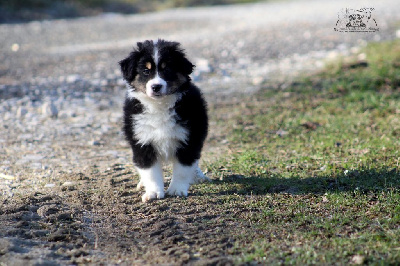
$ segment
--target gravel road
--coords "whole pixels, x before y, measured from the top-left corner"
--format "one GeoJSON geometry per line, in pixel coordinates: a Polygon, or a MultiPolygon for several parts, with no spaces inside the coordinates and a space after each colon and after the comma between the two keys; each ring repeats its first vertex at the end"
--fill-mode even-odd
{"type": "Polygon", "coordinates": [[[353,47],[362,45],[367,41],[377,41],[395,38],[400,18],[400,8],[396,0],[374,1],[365,1],[358,0],[350,2],[344,1],[290,1],[207,8],[177,9],[157,13],[126,16],[115,14],[106,14],[98,17],[52,21],[0,26],[0,59],[2,63],[0,70],[1,91],[20,91],[16,88],[22,84],[46,86],[51,87],[77,79],[105,87],[106,83],[118,82],[119,76],[117,62],[128,53],[135,42],[147,39],[163,38],[180,41],[187,50],[190,56],[199,66],[196,79],[205,91],[232,90],[245,90],[273,77],[278,73],[288,75],[299,70],[320,66],[323,58],[345,52],[353,47]],[[334,31],[339,12],[346,7],[352,8],[371,7],[375,9],[372,13],[378,24],[379,31],[375,33],[342,33],[334,31]],[[202,78],[203,72],[212,72],[212,77],[202,78]]]}
{"type": "MultiPolygon", "coordinates": [[[[289,77],[322,67],[326,59],[353,52],[368,42],[394,39],[399,36],[400,6],[397,0],[367,1],[308,1],[284,1],[243,5],[169,10],[157,13],[134,15],[105,14],[97,17],[0,25],[0,237],[8,236],[0,245],[0,262],[11,263],[28,259],[31,263],[68,263],[68,257],[56,257],[51,250],[55,248],[46,244],[44,239],[34,243],[35,235],[30,235],[29,241],[16,228],[9,213],[17,215],[18,211],[12,212],[14,199],[28,193],[68,193],[83,173],[106,173],[111,171],[132,168],[129,149],[120,133],[124,87],[118,67],[118,61],[126,56],[136,42],[148,39],[163,38],[181,42],[188,55],[197,66],[193,79],[205,93],[209,101],[239,93],[249,93],[257,91],[271,80],[289,77]],[[374,8],[373,15],[379,28],[378,32],[335,32],[334,28],[342,9],[363,7],[374,8]]],[[[36,220],[48,217],[39,202],[38,195],[34,194],[36,220]]],[[[50,198],[60,212],[64,202],[58,198],[50,198]]],[[[206,145],[206,152],[216,149],[206,145]]],[[[88,232],[85,237],[93,240],[88,232]]]]}

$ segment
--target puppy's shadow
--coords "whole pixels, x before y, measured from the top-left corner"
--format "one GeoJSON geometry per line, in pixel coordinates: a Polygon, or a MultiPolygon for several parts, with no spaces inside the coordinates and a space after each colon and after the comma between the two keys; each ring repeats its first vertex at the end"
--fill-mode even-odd
{"type": "Polygon", "coordinates": [[[213,180],[212,183],[218,189],[209,193],[205,192],[204,194],[211,195],[229,195],[233,194],[246,195],[264,195],[277,193],[300,194],[323,194],[328,192],[333,193],[349,192],[366,193],[376,193],[393,189],[400,190],[400,173],[395,169],[360,169],[345,172],[339,175],[320,175],[313,177],[302,178],[294,176],[289,178],[280,176],[272,173],[261,176],[254,176],[232,175],[226,177],[222,180],[213,180]]]}

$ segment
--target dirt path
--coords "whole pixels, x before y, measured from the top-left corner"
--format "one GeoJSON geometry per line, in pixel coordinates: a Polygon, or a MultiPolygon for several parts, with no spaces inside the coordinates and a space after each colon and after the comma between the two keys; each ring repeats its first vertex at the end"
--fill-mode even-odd
{"type": "MultiPolygon", "coordinates": [[[[149,204],[140,203],[140,193],[135,190],[137,178],[131,163],[131,153],[121,134],[121,105],[125,89],[116,63],[128,53],[136,41],[159,37],[180,41],[198,66],[192,78],[204,91],[212,105],[237,93],[258,91],[267,82],[277,76],[295,75],[298,71],[318,68],[325,57],[349,52],[352,48],[367,41],[394,39],[396,34],[396,23],[400,18],[397,1],[389,0],[371,4],[380,29],[378,33],[338,33],[333,30],[339,10],[348,7],[348,1],[296,1],[194,9],[180,9],[151,14],[128,16],[110,14],[99,17],[0,26],[0,173],[0,263],[12,265],[100,263],[115,264],[152,264],[163,263],[224,264],[236,257],[241,236],[256,233],[248,216],[252,211],[246,201],[234,202],[234,194],[223,190],[223,182],[215,181],[220,190],[203,195],[195,187],[188,199],[169,198],[149,204]],[[229,210],[220,206],[229,199],[229,210]]],[[[212,128],[212,124],[219,116],[211,113],[211,132],[205,151],[205,160],[217,160],[219,145],[223,145],[224,133],[212,128]]],[[[351,7],[365,7],[365,1],[352,1],[351,7]]]]}

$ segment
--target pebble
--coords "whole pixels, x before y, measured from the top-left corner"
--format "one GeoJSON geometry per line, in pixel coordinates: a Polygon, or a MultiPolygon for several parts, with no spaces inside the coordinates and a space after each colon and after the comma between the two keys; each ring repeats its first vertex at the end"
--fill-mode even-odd
{"type": "Polygon", "coordinates": [[[13,176],[0,173],[0,179],[13,180],[16,178],[13,176]]]}
{"type": "Polygon", "coordinates": [[[17,43],[15,43],[11,46],[11,50],[14,52],[15,52],[19,51],[20,47],[21,46],[17,43]]]}
{"type": "Polygon", "coordinates": [[[356,265],[360,265],[365,263],[365,257],[361,255],[354,255],[351,259],[351,263],[356,265]]]}
{"type": "Polygon", "coordinates": [[[289,132],[282,129],[279,129],[276,133],[276,135],[280,136],[281,137],[282,137],[289,134],[289,132]]]}
{"type": "Polygon", "coordinates": [[[197,71],[201,73],[208,73],[212,72],[212,68],[208,60],[204,58],[200,58],[195,60],[196,70],[197,71]]]}
{"type": "Polygon", "coordinates": [[[12,239],[4,238],[0,238],[0,256],[4,255],[12,251],[13,247],[12,239]]]}
{"type": "Polygon", "coordinates": [[[54,103],[53,101],[49,102],[46,102],[42,105],[41,112],[44,115],[53,118],[57,118],[59,113],[59,109],[57,107],[54,103]]]}
{"type": "Polygon", "coordinates": [[[18,119],[20,119],[24,117],[28,112],[27,108],[23,107],[19,106],[21,107],[18,107],[16,115],[18,119]]]}
{"type": "Polygon", "coordinates": [[[71,75],[68,75],[65,80],[68,83],[74,83],[81,79],[81,77],[79,75],[75,74],[71,75]]]}
{"type": "Polygon", "coordinates": [[[66,181],[68,182],[66,182],[61,186],[61,190],[64,191],[71,191],[76,190],[76,187],[74,182],[66,181]]]}
{"type": "Polygon", "coordinates": [[[74,186],[75,184],[75,183],[71,181],[67,181],[63,183],[62,186],[66,187],[67,186],[74,186]]]}
{"type": "Polygon", "coordinates": [[[100,146],[101,144],[101,142],[99,141],[93,141],[92,144],[94,146],[100,146]]]}
{"type": "Polygon", "coordinates": [[[253,85],[257,86],[261,85],[266,82],[266,79],[265,78],[260,76],[257,76],[253,78],[252,83],[253,85]]]}
{"type": "Polygon", "coordinates": [[[199,59],[195,59],[195,66],[196,66],[193,73],[192,72],[192,77],[193,81],[198,82],[202,80],[203,80],[204,76],[213,72],[213,68],[212,68],[210,63],[207,59],[203,58],[197,58],[199,59]]]}

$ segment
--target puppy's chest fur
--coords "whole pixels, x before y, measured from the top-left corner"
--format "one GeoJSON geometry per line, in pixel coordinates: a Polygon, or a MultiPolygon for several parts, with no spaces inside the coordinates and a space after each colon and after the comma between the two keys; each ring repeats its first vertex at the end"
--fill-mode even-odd
{"type": "Polygon", "coordinates": [[[157,153],[165,162],[175,158],[176,151],[182,143],[186,143],[188,136],[188,130],[177,122],[179,117],[174,108],[176,101],[180,99],[180,95],[173,94],[175,95],[170,95],[161,100],[156,101],[145,96],[139,95],[134,96],[143,104],[143,112],[133,115],[133,129],[134,135],[138,142],[143,145],[150,144],[153,146],[157,153]]]}

